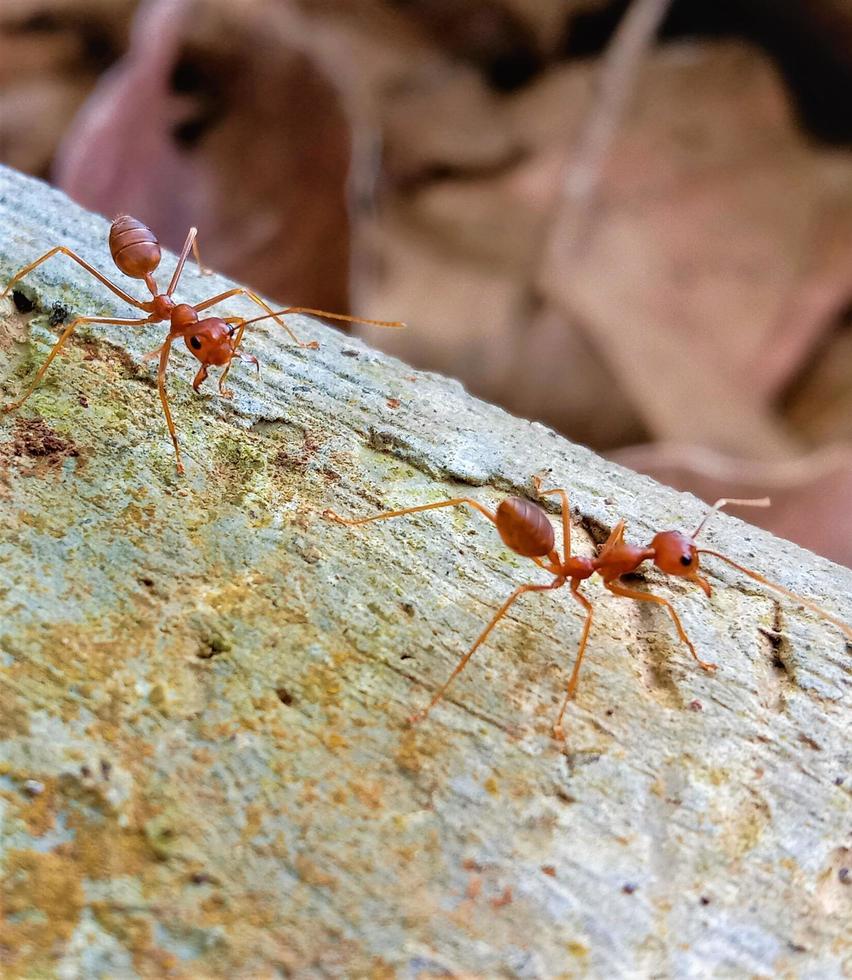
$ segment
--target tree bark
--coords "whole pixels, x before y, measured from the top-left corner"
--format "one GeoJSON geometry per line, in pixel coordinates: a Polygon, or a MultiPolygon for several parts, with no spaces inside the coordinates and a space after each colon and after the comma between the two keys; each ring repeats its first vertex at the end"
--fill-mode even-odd
{"type": "MultiPolygon", "coordinates": [[[[567,590],[522,597],[423,724],[407,725],[515,585],[549,580],[532,562],[508,553],[490,523],[466,509],[443,510],[352,529],[327,520],[325,508],[356,516],[468,494],[492,507],[507,493],[531,495],[531,475],[549,467],[548,484],[570,490],[575,552],[589,554],[621,516],[630,540],[645,544],[656,529],[694,529],[707,507],[467,395],[457,382],[418,372],[314,320],[293,318],[294,328],[321,350],[299,350],[273,324],[253,328],[245,345],[262,367],[235,366],[233,401],[191,391],[194,361],[178,350],[168,382],[188,472],[179,478],[146,353],[163,342],[163,326],[83,328],[23,409],[0,417],[0,858],[4,874],[0,964],[11,977],[550,977],[839,976],[852,968],[848,934],[851,906],[850,650],[837,628],[708,557],[713,596],[651,570],[638,585],[673,601],[701,656],[720,665],[714,676],[701,671],[680,643],[664,610],[607,595],[595,579],[585,588],[596,612],[578,697],[568,708],[564,745],[550,733],[580,635],[583,617],[567,590]]],[[[76,315],[132,316],[129,309],[72,261],[59,255],[30,274],[0,312],[3,401],[17,396],[56,338],[56,321],[76,315]]],[[[111,276],[106,223],[40,183],[0,168],[0,274],[3,280],[55,244],[65,244],[111,276]]],[[[707,544],[852,622],[852,573],[722,514],[706,531],[707,544]]],[[[194,303],[231,285],[191,267],[180,284],[178,298],[194,303]]],[[[225,308],[233,316],[251,309],[239,299],[225,308]]]]}

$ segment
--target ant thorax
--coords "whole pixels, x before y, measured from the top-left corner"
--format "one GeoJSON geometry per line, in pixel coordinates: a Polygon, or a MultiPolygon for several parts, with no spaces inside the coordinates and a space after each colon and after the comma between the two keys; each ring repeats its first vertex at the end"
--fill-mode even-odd
{"type": "Polygon", "coordinates": [[[183,333],[185,330],[198,322],[198,315],[195,309],[189,304],[179,304],[173,306],[170,315],[172,333],[183,333]]]}
{"type": "Polygon", "coordinates": [[[150,302],[152,313],[162,320],[170,319],[175,306],[174,300],[167,294],[156,294],[150,302]]]}

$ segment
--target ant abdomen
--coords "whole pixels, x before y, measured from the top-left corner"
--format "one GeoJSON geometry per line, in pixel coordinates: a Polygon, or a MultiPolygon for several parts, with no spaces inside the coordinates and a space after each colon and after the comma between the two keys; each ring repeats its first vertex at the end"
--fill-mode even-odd
{"type": "Polygon", "coordinates": [[[157,238],[151,230],[139,220],[127,215],[121,215],[113,221],[109,236],[109,246],[113,260],[120,270],[132,278],[143,279],[157,268],[161,257],[161,249],[157,238]]]}
{"type": "Polygon", "coordinates": [[[497,510],[496,517],[497,529],[504,543],[518,554],[527,557],[540,557],[549,555],[553,551],[555,542],[553,527],[544,511],[532,502],[516,497],[509,497],[502,501],[497,510]]]}

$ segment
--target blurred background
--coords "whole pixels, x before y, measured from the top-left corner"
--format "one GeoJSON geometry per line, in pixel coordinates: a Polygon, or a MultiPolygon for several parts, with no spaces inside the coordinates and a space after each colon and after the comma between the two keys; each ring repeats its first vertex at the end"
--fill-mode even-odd
{"type": "Polygon", "coordinates": [[[282,302],[409,322],[407,332],[363,331],[370,341],[416,365],[455,375],[473,392],[702,498],[772,495],[774,507],[743,515],[842,563],[852,559],[852,0],[176,0],[4,0],[0,6],[0,161],[59,185],[80,203],[110,217],[126,211],[143,220],[174,250],[196,223],[205,262],[282,302]]]}

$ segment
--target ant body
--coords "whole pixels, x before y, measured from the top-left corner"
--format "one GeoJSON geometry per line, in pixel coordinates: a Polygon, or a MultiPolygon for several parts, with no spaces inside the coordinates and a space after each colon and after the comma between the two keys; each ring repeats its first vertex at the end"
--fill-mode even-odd
{"type": "Polygon", "coordinates": [[[220,394],[225,398],[233,397],[224,385],[234,358],[241,358],[259,367],[257,359],[238,350],[246,326],[271,317],[287,331],[293,342],[304,348],[317,349],[318,343],[301,341],[281,316],[291,313],[306,313],[332,319],[395,328],[405,326],[398,322],[377,321],[301,307],[290,307],[276,312],[254,293],[243,287],[234,287],[194,305],[176,303],[173,296],[191,250],[203,272],[196,240],[197,228],[190,229],[166,292],[160,292],[153,275],[161,260],[161,248],[155,234],[139,220],[123,214],[112,222],[109,235],[109,245],[112,258],[117,268],[127,276],[144,281],[151,294],[149,301],[136,299],[106,277],[66,246],[56,246],[15,274],[0,295],[4,299],[16,283],[39,265],[60,252],[71,258],[120,298],[146,315],[137,319],[79,316],[67,325],[25,392],[15,401],[2,407],[5,412],[17,409],[27,400],[41,381],[51,363],[81,323],[97,323],[132,326],[169,321],[169,332],[163,344],[145,359],[159,358],[158,389],[167,425],[174,447],[178,473],[184,472],[179,443],[166,394],[165,377],[172,344],[183,338],[189,351],[202,364],[192,383],[196,392],[208,375],[208,368],[213,365],[224,368],[219,383],[220,394]],[[242,295],[264,310],[264,315],[250,320],[239,317],[199,317],[199,313],[236,295],[242,295]]]}
{"type": "Polygon", "coordinates": [[[555,590],[570,582],[570,594],[585,610],[585,619],[574,665],[554,728],[554,737],[564,738],[562,723],[568,702],[575,697],[593,615],[593,605],[580,590],[581,584],[597,572],[607,590],[616,595],[663,606],[668,611],[679,637],[700,667],[708,671],[716,670],[716,665],[702,660],[691,642],[673,605],[666,598],[629,588],[621,578],[635,571],[646,561],[652,561],[663,573],[693,581],[710,597],[711,586],[699,573],[699,555],[706,554],[720,559],[755,580],[798,602],[839,628],[847,638],[852,639],[852,628],[812,602],[715,551],[698,547],[695,540],[712,514],[727,504],[769,506],[769,499],[754,500],[720,499],[711,509],[691,536],[672,530],[658,532],[646,548],[624,542],[625,521],[619,520],[595,558],[572,556],[570,540],[570,510],[567,492],[561,488],[541,490],[541,477],[535,476],[532,481],[539,496],[560,495],[564,555],[556,549],[553,528],[544,510],[536,504],[518,497],[507,497],[493,513],[475,499],[464,497],[386,512],[362,519],[344,519],[330,509],[324,513],[333,520],[353,526],[432,509],[462,505],[470,506],[494,524],[504,543],[519,555],[529,558],[554,577],[549,584],[527,584],[517,587],[500,607],[426,707],[409,719],[413,723],[422,721],[445,694],[446,690],[516,600],[525,593],[555,590]]]}

